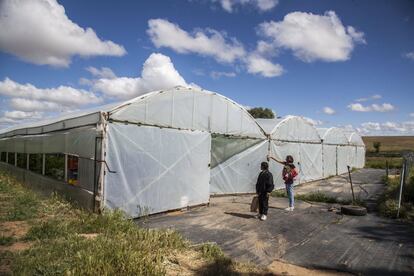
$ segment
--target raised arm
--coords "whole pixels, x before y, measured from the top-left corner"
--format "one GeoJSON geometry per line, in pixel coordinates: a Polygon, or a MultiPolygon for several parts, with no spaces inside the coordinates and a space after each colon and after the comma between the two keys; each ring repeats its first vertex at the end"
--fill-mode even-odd
{"type": "Polygon", "coordinates": [[[274,157],[270,155],[267,155],[267,159],[269,162],[271,158],[272,159],[276,162],[282,164],[286,163],[285,162],[277,159],[274,157]]]}

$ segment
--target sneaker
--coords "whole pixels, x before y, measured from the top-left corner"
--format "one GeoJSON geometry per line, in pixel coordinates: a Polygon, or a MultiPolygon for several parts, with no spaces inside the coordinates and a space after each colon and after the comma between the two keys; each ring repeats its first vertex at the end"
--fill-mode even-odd
{"type": "Polygon", "coordinates": [[[260,220],[264,221],[268,218],[267,217],[266,215],[262,215],[260,218],[260,220]]]}
{"type": "Polygon", "coordinates": [[[291,207],[288,207],[283,210],[290,211],[291,211],[291,207]]]}
{"type": "Polygon", "coordinates": [[[290,207],[291,210],[289,211],[293,211],[294,209],[293,205],[292,207],[290,207]]]}

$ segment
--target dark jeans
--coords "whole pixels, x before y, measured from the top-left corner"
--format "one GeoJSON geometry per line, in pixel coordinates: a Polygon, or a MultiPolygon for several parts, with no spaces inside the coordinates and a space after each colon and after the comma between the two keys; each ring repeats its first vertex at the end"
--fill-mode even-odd
{"type": "Polygon", "coordinates": [[[267,193],[263,194],[259,194],[258,196],[259,204],[259,214],[266,215],[267,215],[268,211],[268,202],[269,198],[267,194],[267,193]]]}

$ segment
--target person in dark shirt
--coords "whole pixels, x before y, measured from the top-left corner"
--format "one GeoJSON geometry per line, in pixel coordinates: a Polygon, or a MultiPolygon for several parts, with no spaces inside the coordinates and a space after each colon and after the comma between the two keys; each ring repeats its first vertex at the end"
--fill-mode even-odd
{"type": "Polygon", "coordinates": [[[262,170],[259,175],[258,178],[256,185],[256,192],[258,196],[259,204],[259,213],[258,217],[263,221],[267,219],[268,208],[268,204],[269,196],[273,189],[274,189],[273,176],[271,172],[269,172],[268,168],[269,166],[267,162],[262,162],[261,165],[261,170],[262,170]]]}
{"type": "Polygon", "coordinates": [[[283,161],[279,160],[272,156],[268,155],[267,159],[269,160],[272,159],[278,163],[283,164],[282,177],[284,181],[289,201],[289,207],[284,210],[291,211],[295,210],[294,209],[294,180],[298,173],[297,173],[295,165],[293,164],[294,160],[292,156],[290,155],[286,156],[286,157],[285,161],[283,161]]]}

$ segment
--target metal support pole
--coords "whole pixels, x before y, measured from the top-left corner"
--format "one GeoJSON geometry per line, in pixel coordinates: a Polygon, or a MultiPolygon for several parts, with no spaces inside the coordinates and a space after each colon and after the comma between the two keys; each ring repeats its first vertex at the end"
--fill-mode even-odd
{"type": "Polygon", "coordinates": [[[354,191],[353,186],[350,167],[349,165],[347,166],[349,177],[351,187],[352,195],[352,203],[354,206],[355,200],[354,191]]]}
{"type": "Polygon", "coordinates": [[[68,169],[67,171],[68,165],[68,155],[66,154],[64,154],[64,162],[65,166],[64,171],[64,182],[67,182],[68,180],[68,169]]]}
{"type": "Polygon", "coordinates": [[[45,175],[45,161],[46,163],[45,158],[45,154],[42,154],[42,175],[45,175]]]}
{"type": "Polygon", "coordinates": [[[406,161],[405,159],[402,168],[400,179],[400,185],[399,198],[398,203],[397,218],[399,218],[401,203],[403,187],[405,179],[406,161]]]}

